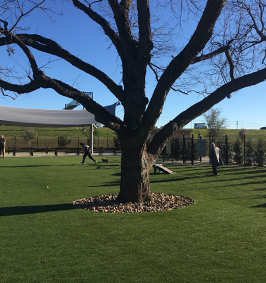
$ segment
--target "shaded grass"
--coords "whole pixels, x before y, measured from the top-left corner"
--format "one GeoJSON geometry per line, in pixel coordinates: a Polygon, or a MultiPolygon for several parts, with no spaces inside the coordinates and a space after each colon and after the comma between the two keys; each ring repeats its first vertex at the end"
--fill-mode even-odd
{"type": "Polygon", "coordinates": [[[170,175],[164,174],[150,175],[151,187],[154,192],[174,193],[188,196],[195,200],[195,204],[178,210],[138,214],[106,214],[79,209],[63,210],[54,210],[62,208],[73,200],[92,195],[118,192],[119,186],[120,160],[118,156],[110,156],[108,165],[100,163],[98,166],[91,163],[84,165],[79,164],[80,157],[38,157],[8,158],[0,161],[1,178],[0,203],[0,211],[17,208],[21,210],[9,216],[0,216],[0,246],[1,250],[0,265],[1,282],[185,282],[264,282],[266,278],[265,260],[266,256],[265,239],[265,227],[266,179],[265,168],[226,166],[219,168],[219,176],[211,176],[210,165],[167,165],[177,173],[170,175]],[[23,208],[32,211],[27,214],[22,213],[23,208]]]}

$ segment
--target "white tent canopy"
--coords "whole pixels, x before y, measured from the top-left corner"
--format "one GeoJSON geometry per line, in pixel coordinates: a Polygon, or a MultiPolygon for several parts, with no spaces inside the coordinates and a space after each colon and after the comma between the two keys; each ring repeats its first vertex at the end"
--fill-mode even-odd
{"type": "MultiPolygon", "coordinates": [[[[4,106],[0,106],[0,125],[9,126],[17,126],[40,127],[69,127],[78,126],[82,127],[86,126],[90,126],[90,146],[93,154],[93,127],[92,125],[97,123],[94,114],[90,113],[86,109],[78,110],[53,110],[47,109],[25,108],[4,106]]],[[[109,112],[115,115],[115,111],[116,107],[119,103],[118,102],[105,107],[109,112]]]]}
{"type": "Polygon", "coordinates": [[[24,108],[4,106],[0,106],[0,125],[12,126],[19,125],[23,126],[44,127],[55,127],[78,126],[88,126],[92,124],[96,124],[95,116],[91,113],[84,109],[80,110],[54,110],[46,109],[24,108]]]}

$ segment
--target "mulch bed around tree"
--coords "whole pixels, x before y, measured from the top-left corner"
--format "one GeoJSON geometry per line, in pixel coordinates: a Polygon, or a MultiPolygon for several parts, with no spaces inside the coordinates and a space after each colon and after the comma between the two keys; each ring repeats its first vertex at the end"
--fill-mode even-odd
{"type": "Polygon", "coordinates": [[[180,208],[194,203],[194,200],[185,196],[171,194],[159,193],[152,193],[152,200],[147,202],[141,203],[120,203],[117,199],[118,194],[109,194],[83,198],[72,202],[73,205],[78,208],[82,208],[95,211],[114,213],[132,213],[149,212],[166,210],[170,210],[180,208]]]}

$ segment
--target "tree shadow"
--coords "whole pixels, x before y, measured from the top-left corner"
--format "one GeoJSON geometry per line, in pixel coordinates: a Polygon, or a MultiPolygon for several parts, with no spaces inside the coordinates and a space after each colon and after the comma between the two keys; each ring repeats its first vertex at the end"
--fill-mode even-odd
{"type": "Polygon", "coordinates": [[[29,164],[27,165],[1,165],[0,167],[7,168],[12,168],[10,169],[14,168],[14,169],[18,168],[37,167],[47,167],[49,166],[50,167],[54,165],[44,164],[29,164]]]}
{"type": "Polygon", "coordinates": [[[57,211],[65,210],[76,209],[76,207],[71,203],[65,203],[61,204],[56,204],[40,205],[20,206],[0,207],[0,216],[8,216],[15,215],[30,214],[40,213],[44,212],[57,211]]]}
{"type": "Polygon", "coordinates": [[[266,208],[266,203],[261,204],[252,206],[250,207],[252,208],[259,208],[263,207],[266,208]]]}

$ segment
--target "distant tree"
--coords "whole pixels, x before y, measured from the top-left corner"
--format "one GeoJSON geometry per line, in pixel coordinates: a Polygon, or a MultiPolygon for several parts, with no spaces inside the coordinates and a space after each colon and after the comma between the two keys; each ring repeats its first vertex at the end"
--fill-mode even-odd
{"type": "Polygon", "coordinates": [[[222,117],[221,116],[221,109],[212,109],[203,115],[205,117],[208,129],[208,135],[212,138],[210,139],[216,140],[214,139],[221,135],[221,130],[226,128],[226,118],[222,117]]]}
{"type": "Polygon", "coordinates": [[[224,163],[225,165],[227,161],[229,163],[233,161],[232,143],[228,138],[227,141],[221,141],[221,138],[216,144],[221,150],[221,155],[224,163]]]}
{"type": "Polygon", "coordinates": [[[180,140],[180,138],[174,138],[176,139],[172,139],[171,148],[171,154],[174,159],[179,160],[179,159],[182,155],[182,144],[180,140]]]}
{"type": "Polygon", "coordinates": [[[28,140],[28,146],[32,145],[31,144],[31,141],[35,139],[37,135],[37,133],[34,128],[26,128],[24,134],[24,138],[27,142],[28,140]]]}
{"type": "Polygon", "coordinates": [[[234,157],[234,161],[238,164],[242,164],[243,162],[243,151],[242,140],[239,138],[235,140],[233,147],[234,157]]]}
{"type": "Polygon", "coordinates": [[[59,136],[58,139],[58,146],[68,146],[66,145],[70,144],[71,140],[70,140],[65,136],[59,136]]]}
{"type": "Polygon", "coordinates": [[[255,158],[254,154],[255,156],[255,151],[254,146],[251,139],[250,139],[246,141],[246,145],[245,158],[245,164],[249,166],[251,166],[253,163],[255,158]]]}
{"type": "Polygon", "coordinates": [[[245,133],[246,135],[246,131],[243,127],[239,132],[238,137],[243,141],[244,141],[245,133]]]}
{"type": "MultiPolygon", "coordinates": [[[[2,0],[0,7],[0,41],[1,53],[0,76],[0,87],[3,95],[9,96],[32,92],[41,88],[50,89],[63,96],[76,100],[88,111],[94,114],[97,121],[115,131],[120,141],[122,154],[121,163],[121,176],[119,198],[119,202],[141,202],[151,199],[149,176],[150,169],[169,140],[188,123],[237,91],[262,82],[266,79],[265,54],[266,30],[265,32],[266,15],[265,11],[266,5],[265,0],[190,0],[186,1],[166,0],[151,1],[145,0],[82,0],[62,1],[34,0],[16,1],[2,0]],[[111,47],[105,52],[115,51],[118,56],[109,56],[109,60],[115,60],[122,80],[108,76],[109,61],[101,69],[90,63],[97,55],[101,60],[102,54],[75,55],[63,47],[73,40],[74,35],[79,34],[80,40],[87,39],[94,26],[102,31],[102,36],[108,39],[111,47]],[[77,68],[89,77],[93,77],[105,86],[111,96],[120,101],[124,109],[123,120],[112,114],[77,86],[69,84],[69,78],[63,76],[71,73],[71,68],[77,68]],[[188,95],[192,92],[202,94],[202,100],[172,117],[170,121],[164,125],[147,146],[147,142],[160,116],[170,90],[188,95]],[[70,33],[69,26],[63,26],[61,30],[64,37],[56,38],[52,31],[48,37],[37,33],[39,25],[45,25],[45,16],[49,20],[60,15],[51,9],[56,2],[62,9],[70,4],[95,25],[87,27],[85,22],[78,19],[68,20],[70,27],[75,26],[70,33]],[[68,72],[56,72],[56,59],[69,65],[68,72]],[[28,28],[23,26],[25,16],[30,21],[31,12],[39,11],[38,22],[35,17],[28,28]],[[147,85],[153,72],[155,80],[149,84],[155,88],[147,90],[147,85]],[[46,68],[49,63],[55,68],[46,68]]],[[[77,48],[84,48],[84,44],[75,42],[77,48]]],[[[89,40],[89,45],[93,45],[93,40],[89,40]]]]}
{"type": "Polygon", "coordinates": [[[197,142],[193,141],[193,144],[191,139],[188,139],[186,143],[186,160],[192,160],[192,156],[193,156],[193,160],[196,160],[197,158],[197,150],[196,143],[197,142]]]}

